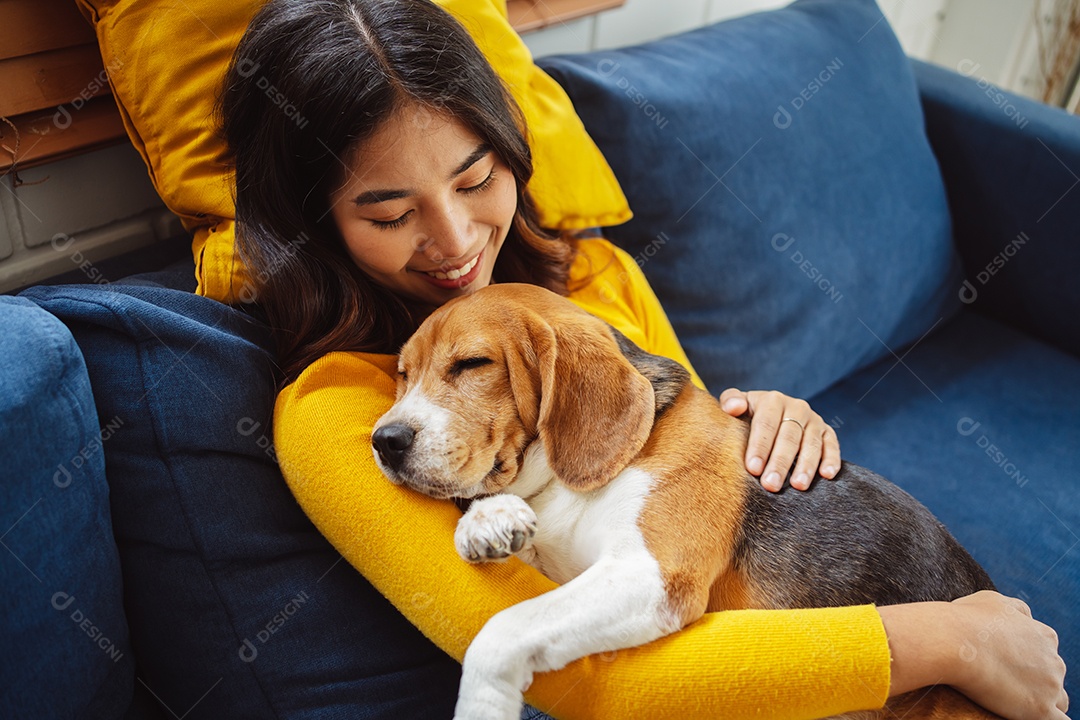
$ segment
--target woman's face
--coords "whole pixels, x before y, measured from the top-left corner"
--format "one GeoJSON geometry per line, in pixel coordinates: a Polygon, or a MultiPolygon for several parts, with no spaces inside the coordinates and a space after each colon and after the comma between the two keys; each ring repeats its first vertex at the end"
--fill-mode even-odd
{"type": "Polygon", "coordinates": [[[505,240],[517,206],[516,179],[489,146],[458,120],[410,104],[385,123],[381,129],[346,158],[345,182],[331,197],[332,215],[353,260],[373,280],[403,297],[438,306],[454,297],[470,293],[489,284],[495,260],[505,240]]]}

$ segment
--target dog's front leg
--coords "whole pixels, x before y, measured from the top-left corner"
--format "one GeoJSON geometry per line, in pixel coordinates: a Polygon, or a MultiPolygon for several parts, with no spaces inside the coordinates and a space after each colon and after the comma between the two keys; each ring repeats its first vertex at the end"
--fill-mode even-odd
{"type": "Polygon", "coordinates": [[[668,611],[663,583],[657,562],[643,550],[627,556],[603,558],[568,583],[545,594],[510,607],[491,618],[470,645],[464,659],[461,685],[454,720],[516,720],[520,715],[524,691],[531,684],[534,673],[561,668],[573,661],[591,654],[637,646],[679,630],[679,621],[668,611]]]}

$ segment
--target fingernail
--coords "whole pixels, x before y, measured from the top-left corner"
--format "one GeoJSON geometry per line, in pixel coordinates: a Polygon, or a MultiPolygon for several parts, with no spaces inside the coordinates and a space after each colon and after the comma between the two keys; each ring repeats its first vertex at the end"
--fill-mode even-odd
{"type": "Polygon", "coordinates": [[[762,472],[764,464],[762,458],[754,456],[750,459],[748,463],[748,468],[752,474],[759,474],[762,472]]]}
{"type": "Polygon", "coordinates": [[[805,473],[801,471],[795,478],[792,482],[793,486],[799,489],[808,489],[810,482],[809,476],[805,473]]]}
{"type": "Polygon", "coordinates": [[[733,399],[729,399],[723,403],[723,408],[725,411],[729,411],[733,409],[737,406],[737,401],[733,399]]]}
{"type": "Polygon", "coordinates": [[[765,478],[764,483],[769,489],[775,490],[779,490],[781,486],[781,479],[779,473],[775,472],[772,472],[765,478]]]}
{"type": "Polygon", "coordinates": [[[834,466],[829,465],[822,468],[821,474],[829,478],[834,477],[837,471],[834,466]]]}

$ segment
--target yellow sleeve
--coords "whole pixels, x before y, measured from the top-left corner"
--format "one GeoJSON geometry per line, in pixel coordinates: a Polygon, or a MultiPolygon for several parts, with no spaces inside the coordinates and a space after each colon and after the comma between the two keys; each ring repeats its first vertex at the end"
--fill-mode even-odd
{"type": "MultiPolygon", "coordinates": [[[[335,352],[317,361],[279,395],[275,410],[275,444],[282,471],[298,503],[330,542],[425,635],[460,662],[470,641],[490,617],[506,607],[554,588],[554,583],[516,558],[504,564],[468,565],[457,556],[452,539],[460,513],[451,502],[434,500],[388,482],[376,467],[369,444],[372,425],[393,403],[395,356],[335,352]]],[[[888,693],[890,659],[884,628],[872,605],[846,608],[788,611],[739,611],[709,614],[683,631],[641,647],[578,660],[562,670],[538,675],[526,695],[529,702],[559,718],[811,718],[882,706],[888,693]]]]}

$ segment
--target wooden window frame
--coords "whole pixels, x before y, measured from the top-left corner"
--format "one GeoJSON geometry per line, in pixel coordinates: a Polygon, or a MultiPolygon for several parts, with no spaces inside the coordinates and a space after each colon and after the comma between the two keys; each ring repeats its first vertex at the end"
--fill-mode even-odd
{"type": "Polygon", "coordinates": [[[70,0],[0,0],[0,119],[0,174],[34,166],[105,147],[123,141],[126,135],[118,110],[113,101],[93,29],[70,0]]]}
{"type": "Polygon", "coordinates": [[[507,0],[508,17],[512,26],[521,34],[542,29],[620,7],[625,4],[625,0],[507,0]]]}

